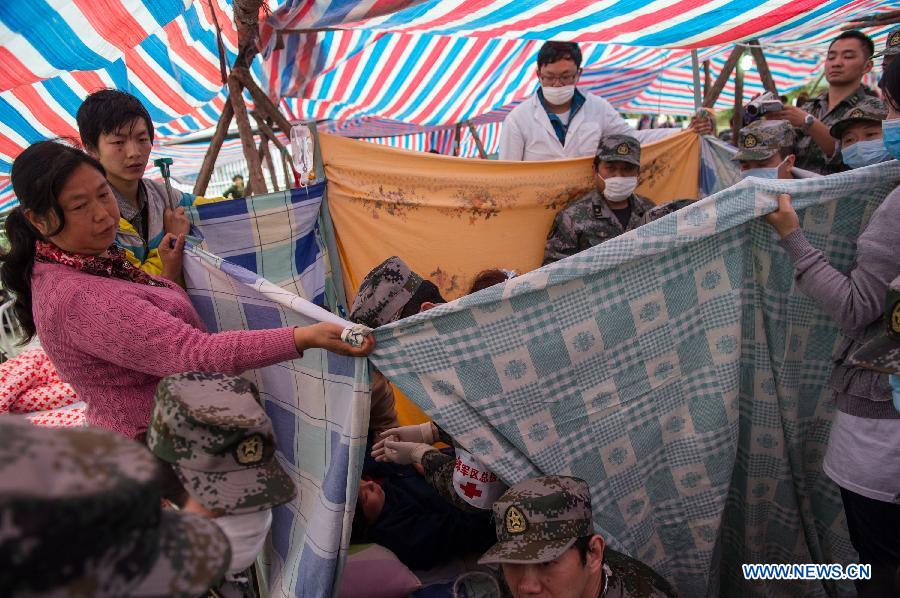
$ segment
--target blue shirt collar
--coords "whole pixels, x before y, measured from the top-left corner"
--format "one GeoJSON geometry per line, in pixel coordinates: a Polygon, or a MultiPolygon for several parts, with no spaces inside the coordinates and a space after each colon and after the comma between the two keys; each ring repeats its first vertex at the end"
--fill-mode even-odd
{"type": "Polygon", "coordinates": [[[576,86],[571,103],[569,113],[569,117],[567,123],[563,123],[559,116],[550,110],[548,104],[544,98],[542,91],[539,87],[537,91],[538,98],[547,115],[561,145],[565,146],[565,140],[569,124],[571,123],[573,118],[582,107],[586,101],[585,97],[576,86]]]}

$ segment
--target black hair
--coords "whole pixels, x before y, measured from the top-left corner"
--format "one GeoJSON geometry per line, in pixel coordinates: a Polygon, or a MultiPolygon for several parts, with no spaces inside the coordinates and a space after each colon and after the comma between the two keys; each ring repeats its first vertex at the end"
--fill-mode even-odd
{"type": "Polygon", "coordinates": [[[779,155],[782,159],[783,160],[794,153],[792,147],[781,147],[779,150],[779,155]]]}
{"type": "Polygon", "coordinates": [[[232,181],[234,182],[238,179],[244,180],[244,178],[241,174],[237,174],[233,176],[232,181]]]}
{"type": "Polygon", "coordinates": [[[587,555],[589,551],[589,546],[591,539],[595,536],[591,535],[586,536],[582,536],[577,538],[575,544],[572,546],[578,551],[580,558],[581,562],[583,566],[587,564],[587,555]]]}
{"type": "Polygon", "coordinates": [[[91,94],[86,98],[77,111],[76,119],[82,144],[87,149],[93,150],[97,148],[101,134],[113,133],[121,128],[137,119],[143,119],[147,127],[151,143],[154,138],[154,128],[149,113],[139,99],[132,95],[115,89],[102,89],[91,94]]]}
{"type": "Polygon", "coordinates": [[[508,276],[504,271],[497,269],[490,269],[479,272],[474,279],[471,287],[469,293],[474,293],[480,290],[499,284],[508,280],[508,276]]]}
{"type": "Polygon", "coordinates": [[[840,40],[847,39],[855,39],[859,41],[863,47],[866,54],[866,59],[871,59],[874,53],[875,46],[873,40],[866,34],[858,30],[849,30],[842,33],[833,39],[829,45],[829,51],[834,43],[840,40]]]}
{"type": "Polygon", "coordinates": [[[422,303],[426,302],[437,303],[446,303],[447,301],[442,297],[438,288],[435,284],[428,280],[424,280],[408,302],[405,304],[400,313],[398,319],[405,318],[420,312],[422,303]]]}
{"type": "Polygon", "coordinates": [[[14,192],[20,205],[11,211],[4,224],[10,248],[0,254],[0,279],[2,286],[15,296],[13,311],[24,332],[23,345],[31,340],[36,332],[32,311],[31,276],[35,259],[35,242],[44,238],[24,216],[27,209],[39,218],[46,220],[53,214],[58,224],[56,228],[48,234],[52,237],[62,231],[65,225],[64,214],[58,200],[58,195],[73,172],[84,163],[98,170],[105,177],[105,170],[99,162],[78,148],[56,141],[41,141],[26,148],[13,162],[10,174],[14,192]]]}
{"type": "Polygon", "coordinates": [[[885,69],[881,81],[884,94],[884,100],[895,110],[900,111],[900,59],[894,59],[885,69]]]}
{"type": "Polygon", "coordinates": [[[575,64],[577,68],[581,69],[582,58],[582,54],[578,44],[571,42],[548,41],[543,44],[538,54],[537,61],[537,65],[539,69],[543,66],[554,63],[561,60],[568,59],[572,60],[575,64]]]}

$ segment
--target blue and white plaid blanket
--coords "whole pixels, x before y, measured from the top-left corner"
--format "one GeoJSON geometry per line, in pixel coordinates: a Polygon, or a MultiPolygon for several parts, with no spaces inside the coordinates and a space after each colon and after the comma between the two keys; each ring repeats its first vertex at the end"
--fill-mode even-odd
{"type": "MultiPolygon", "coordinates": [[[[361,470],[369,418],[368,362],[311,349],[300,359],[248,372],[243,375],[257,384],[278,438],[278,459],[299,488],[297,500],[274,510],[270,545],[268,579],[271,596],[332,597],[347,548],[361,470]]],[[[321,321],[346,322],[300,297],[321,298],[324,285],[323,251],[318,248],[316,222],[324,185],[311,188],[195,207],[192,216],[204,237],[204,245],[226,257],[228,261],[197,248],[186,249],[185,276],[188,295],[211,331],[301,326],[321,321]]]]}
{"type": "Polygon", "coordinates": [[[792,266],[770,227],[759,216],[774,209],[777,192],[791,192],[807,237],[843,272],[852,268],[856,238],[877,206],[900,181],[900,164],[895,162],[823,178],[788,181],[747,180],[669,216],[569,258],[427,312],[378,329],[373,363],[458,441],[511,484],[539,474],[569,474],[584,478],[591,485],[595,522],[611,544],[652,565],[686,596],[817,595],[852,592],[851,586],[822,582],[743,582],[740,563],[855,563],[837,488],[821,470],[834,409],[827,381],[839,332],[831,319],[795,288],[792,266]]]}

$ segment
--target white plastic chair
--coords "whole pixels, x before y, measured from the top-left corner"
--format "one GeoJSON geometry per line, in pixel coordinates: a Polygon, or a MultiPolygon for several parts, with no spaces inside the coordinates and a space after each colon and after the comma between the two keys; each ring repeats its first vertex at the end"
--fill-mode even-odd
{"type": "Polygon", "coordinates": [[[14,316],[12,309],[15,301],[11,299],[0,305],[0,351],[7,360],[15,357],[25,349],[21,347],[18,344],[22,336],[22,331],[17,320],[14,316]]]}

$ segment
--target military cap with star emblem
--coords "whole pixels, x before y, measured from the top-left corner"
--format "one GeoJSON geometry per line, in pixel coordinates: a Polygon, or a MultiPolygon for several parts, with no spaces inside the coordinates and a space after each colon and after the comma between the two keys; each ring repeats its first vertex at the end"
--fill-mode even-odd
{"type": "Polygon", "coordinates": [[[556,559],[574,545],[577,538],[594,534],[589,489],[585,481],[574,477],[550,475],[534,478],[515,485],[508,489],[492,506],[498,542],[479,559],[479,564],[504,563],[541,563],[556,559]]]}
{"type": "Polygon", "coordinates": [[[860,101],[850,110],[845,113],[830,129],[830,135],[836,139],[840,139],[847,127],[855,123],[867,121],[879,123],[887,118],[887,108],[883,101],[878,98],[870,96],[860,101]]]}
{"type": "Polygon", "coordinates": [[[610,135],[600,139],[596,153],[596,158],[602,161],[615,161],[626,162],[634,165],[640,167],[641,146],[638,140],[633,137],[625,135],[610,135]]]}
{"type": "Polygon", "coordinates": [[[883,55],[896,55],[900,54],[900,25],[897,25],[888,31],[885,44],[885,48],[883,51],[883,55]]]}
{"type": "Polygon", "coordinates": [[[781,148],[793,146],[794,140],[794,133],[793,128],[787,120],[757,120],[740,129],[738,136],[738,151],[732,159],[736,161],[767,160],[780,151],[781,148]]]}
{"type": "Polygon", "coordinates": [[[850,356],[850,362],[861,367],[891,374],[900,375],[900,276],[891,282],[886,299],[884,317],[886,324],[881,333],[866,343],[850,356]]]}
{"type": "Polygon", "coordinates": [[[215,373],[190,372],[167,377],[159,383],[147,436],[147,444],[156,456],[170,464],[189,494],[217,516],[258,512],[290,501],[296,494],[296,487],[275,458],[276,442],[271,420],[260,404],[258,389],[252,383],[239,377],[215,373]]]}

